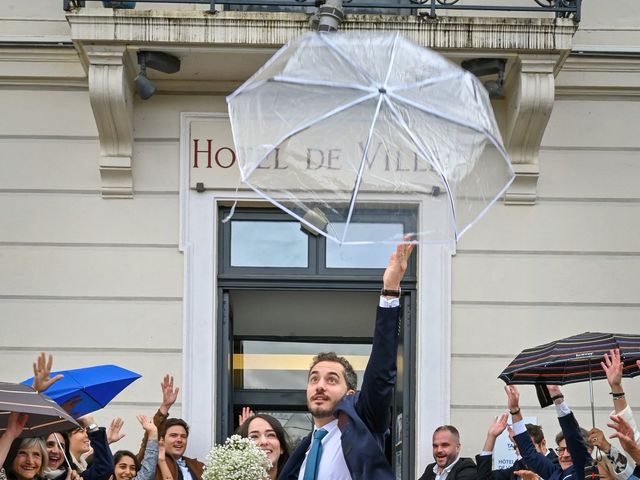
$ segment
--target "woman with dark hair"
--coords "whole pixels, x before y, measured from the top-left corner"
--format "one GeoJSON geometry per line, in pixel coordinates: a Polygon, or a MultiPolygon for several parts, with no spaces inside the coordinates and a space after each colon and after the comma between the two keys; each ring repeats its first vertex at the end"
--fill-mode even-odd
{"type": "Polygon", "coordinates": [[[290,456],[290,451],[286,431],[277,419],[267,414],[254,414],[250,416],[238,427],[237,432],[240,436],[252,439],[256,444],[260,448],[265,452],[273,467],[268,472],[270,480],[275,480],[284,465],[290,456]]]}
{"type": "Polygon", "coordinates": [[[112,479],[119,480],[132,480],[140,469],[140,465],[132,452],[125,450],[119,450],[114,455],[114,473],[112,479]]]}
{"type": "Polygon", "coordinates": [[[148,441],[147,441],[144,455],[142,462],[138,462],[136,455],[129,451],[125,450],[120,450],[114,454],[114,470],[111,480],[152,480],[155,476],[158,459],[158,431],[156,425],[150,419],[143,415],[138,415],[137,418],[140,423],[147,434],[148,441]]]}

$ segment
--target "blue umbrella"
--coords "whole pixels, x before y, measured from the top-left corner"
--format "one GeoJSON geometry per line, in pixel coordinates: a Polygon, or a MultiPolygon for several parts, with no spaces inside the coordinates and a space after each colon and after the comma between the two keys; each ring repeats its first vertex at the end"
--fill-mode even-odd
{"type": "MultiPolygon", "coordinates": [[[[45,391],[46,395],[64,408],[75,418],[88,414],[104,407],[118,394],[131,383],[142,376],[141,375],[115,365],[101,365],[90,367],[63,371],[51,372],[52,377],[61,373],[64,376],[45,391]]],[[[33,376],[21,383],[31,385],[33,381],[33,376]]]]}

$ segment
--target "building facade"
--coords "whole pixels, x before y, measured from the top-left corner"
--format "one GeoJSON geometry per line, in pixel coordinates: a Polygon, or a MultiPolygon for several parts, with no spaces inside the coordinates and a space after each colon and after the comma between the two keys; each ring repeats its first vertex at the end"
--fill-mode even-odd
{"type": "MultiPolygon", "coordinates": [[[[138,3],[135,9],[111,9],[94,2],[64,12],[62,2],[37,1],[3,3],[0,7],[0,273],[0,313],[3,319],[1,380],[18,381],[30,376],[30,365],[39,351],[53,352],[57,369],[113,362],[144,375],[96,417],[103,423],[118,414],[128,422],[123,448],[137,447],[136,413],[152,413],[161,400],[158,382],[169,371],[183,390],[174,412],[193,424],[189,453],[202,457],[211,444],[228,434],[240,405],[278,413],[300,435],[305,429],[303,377],[312,353],[328,345],[348,354],[358,369],[366,363],[375,299],[386,251],[338,252],[323,240],[301,233],[295,223],[238,184],[224,99],[286,42],[309,29],[309,12],[207,11],[208,5],[138,3]],[[147,70],[158,92],[146,101],[135,90],[139,51],[161,51],[181,58],[180,72],[168,74],[147,70]],[[239,204],[230,222],[221,222],[236,199],[239,204]],[[257,249],[268,238],[276,249],[257,249]]],[[[401,367],[391,451],[399,477],[416,478],[431,460],[431,433],[438,424],[452,423],[461,430],[464,456],[479,452],[490,420],[506,408],[499,373],[521,349],[584,331],[638,332],[640,265],[640,154],[640,7],[632,0],[603,3],[585,0],[579,22],[542,12],[440,11],[435,19],[415,14],[389,15],[348,12],[342,30],[393,29],[457,62],[475,58],[505,59],[505,88],[492,103],[518,178],[502,200],[453,247],[421,247],[411,268],[407,284],[401,367]]],[[[565,389],[580,421],[590,423],[589,387],[579,384],[565,389]]],[[[542,423],[549,435],[557,429],[552,412],[538,410],[533,390],[523,389],[523,408],[542,423]]],[[[611,406],[606,386],[595,383],[596,423],[603,428],[611,406]]],[[[639,384],[629,379],[626,388],[631,406],[638,406],[639,384]]],[[[369,223],[386,225],[373,213],[369,223]]]]}

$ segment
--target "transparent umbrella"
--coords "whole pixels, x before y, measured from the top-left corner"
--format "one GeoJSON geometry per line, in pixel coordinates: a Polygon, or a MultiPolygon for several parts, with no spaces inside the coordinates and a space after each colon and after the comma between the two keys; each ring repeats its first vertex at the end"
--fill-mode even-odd
{"type": "Polygon", "coordinates": [[[417,243],[454,242],[503,194],[513,179],[513,170],[502,143],[487,92],[476,77],[434,52],[410,41],[396,33],[372,32],[326,34],[310,32],[284,46],[258,72],[227,98],[241,180],[265,198],[298,219],[310,230],[342,244],[399,242],[410,232],[417,243]],[[352,227],[367,218],[413,218],[397,231],[371,236],[371,229],[352,227]]]}

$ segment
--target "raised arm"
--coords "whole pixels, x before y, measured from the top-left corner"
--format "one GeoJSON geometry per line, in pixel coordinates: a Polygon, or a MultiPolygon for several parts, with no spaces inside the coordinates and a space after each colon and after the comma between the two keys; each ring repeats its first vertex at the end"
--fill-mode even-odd
{"type": "MultiPolygon", "coordinates": [[[[399,322],[399,307],[384,308],[379,306],[377,310],[376,321],[371,355],[364,373],[362,386],[356,406],[356,410],[373,433],[384,433],[388,428],[390,406],[393,400],[393,390],[396,382],[397,370],[397,358],[399,322]]],[[[414,244],[403,243],[398,245],[395,252],[391,256],[383,277],[383,289],[398,291],[408,265],[409,258],[415,246],[414,244]]]]}
{"type": "Polygon", "coordinates": [[[496,417],[490,425],[488,430],[483,448],[483,452],[493,452],[493,451],[497,437],[501,435],[504,430],[506,429],[508,421],[508,414],[504,413],[496,417]]]}
{"type": "MultiPolygon", "coordinates": [[[[93,461],[90,467],[89,467],[81,473],[81,477],[85,480],[108,480],[113,471],[114,462],[112,454],[108,444],[105,427],[101,427],[87,432],[91,447],[93,450],[93,461]]],[[[85,415],[77,420],[85,428],[94,423],[92,415],[85,415]]]]}
{"type": "Polygon", "coordinates": [[[605,353],[601,366],[605,372],[607,380],[610,386],[614,409],[616,415],[627,407],[627,401],[626,401],[622,384],[623,363],[620,357],[620,353],[618,349],[610,350],[609,354],[605,353]]]}
{"type": "Polygon", "coordinates": [[[133,480],[151,480],[155,477],[158,460],[158,428],[150,419],[143,415],[138,415],[137,418],[144,430],[148,438],[144,456],[141,463],[141,467],[137,474],[133,480]]]}
{"type": "MultiPolygon", "coordinates": [[[[174,387],[174,380],[172,375],[166,373],[160,385],[162,393],[162,402],[158,410],[153,417],[153,422],[159,431],[161,431],[164,423],[168,417],[170,408],[171,408],[177,399],[179,392],[179,387],[174,387]]],[[[147,432],[145,431],[137,457],[139,461],[143,461],[147,443],[147,432]]]]}
{"type": "Polygon", "coordinates": [[[23,430],[28,420],[28,415],[23,413],[11,412],[8,417],[7,426],[5,432],[0,438],[0,467],[4,464],[12,443],[15,439],[19,437],[23,430]]]}
{"type": "Polygon", "coordinates": [[[584,480],[584,470],[586,465],[591,462],[591,455],[584,440],[577,421],[565,401],[564,397],[558,385],[549,385],[548,388],[555,405],[558,416],[558,420],[566,440],[566,445],[572,460],[577,480],[584,480]]]}
{"type": "Polygon", "coordinates": [[[534,472],[543,478],[550,478],[553,473],[560,467],[551,460],[537,451],[526,429],[520,408],[519,401],[519,391],[515,385],[508,385],[504,387],[507,395],[507,405],[512,417],[514,434],[514,440],[523,459],[525,464],[531,468],[534,472]]]}
{"type": "Polygon", "coordinates": [[[504,413],[496,417],[489,426],[481,454],[476,456],[477,470],[477,480],[489,480],[493,478],[492,469],[492,455],[497,437],[507,428],[508,414],[504,413]]]}

